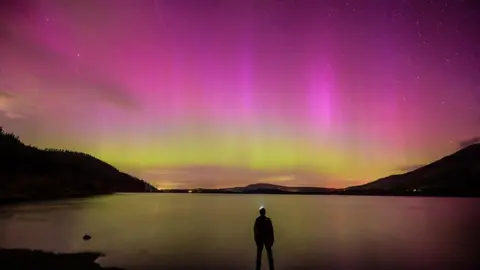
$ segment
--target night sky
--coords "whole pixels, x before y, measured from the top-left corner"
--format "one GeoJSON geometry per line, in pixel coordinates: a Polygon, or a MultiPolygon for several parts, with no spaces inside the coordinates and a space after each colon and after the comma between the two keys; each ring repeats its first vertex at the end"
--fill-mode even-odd
{"type": "Polygon", "coordinates": [[[244,185],[257,182],[291,185],[342,187],[362,183],[415,168],[458,150],[463,145],[480,141],[480,5],[479,1],[367,0],[255,0],[205,0],[158,0],[48,1],[0,0],[0,124],[8,131],[18,134],[24,142],[43,148],[64,148],[89,153],[161,188],[216,187],[244,185]]]}

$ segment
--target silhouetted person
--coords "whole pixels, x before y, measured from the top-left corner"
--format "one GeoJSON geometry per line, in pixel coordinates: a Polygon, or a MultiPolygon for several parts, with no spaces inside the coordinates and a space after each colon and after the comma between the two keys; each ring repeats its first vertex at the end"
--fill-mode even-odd
{"type": "Polygon", "coordinates": [[[256,243],[257,247],[257,251],[256,266],[257,270],[261,270],[262,253],[264,246],[267,252],[269,264],[269,269],[274,270],[274,264],[273,259],[272,248],[274,241],[274,233],[273,226],[272,222],[270,218],[266,217],[266,212],[265,208],[261,207],[259,211],[260,212],[260,216],[256,218],[254,226],[254,239],[256,243]]]}

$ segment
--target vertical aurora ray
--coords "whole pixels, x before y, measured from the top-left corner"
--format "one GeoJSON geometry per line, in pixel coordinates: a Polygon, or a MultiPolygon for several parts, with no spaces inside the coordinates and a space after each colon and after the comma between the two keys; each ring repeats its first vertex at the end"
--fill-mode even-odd
{"type": "Polygon", "coordinates": [[[309,90],[307,100],[308,100],[309,116],[311,120],[311,125],[315,133],[321,133],[330,134],[333,122],[334,108],[333,93],[334,89],[332,86],[332,78],[330,77],[326,68],[323,68],[314,73],[309,90]]]}
{"type": "Polygon", "coordinates": [[[254,116],[254,102],[253,76],[252,49],[250,45],[246,42],[242,51],[243,51],[240,55],[240,72],[241,76],[240,81],[240,95],[241,113],[248,121],[252,121],[254,116]]]}

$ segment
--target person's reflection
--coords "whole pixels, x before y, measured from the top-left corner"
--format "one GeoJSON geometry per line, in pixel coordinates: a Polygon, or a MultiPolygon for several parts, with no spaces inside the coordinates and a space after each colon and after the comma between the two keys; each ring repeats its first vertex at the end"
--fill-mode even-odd
{"type": "Polygon", "coordinates": [[[256,269],[260,270],[261,268],[262,253],[264,245],[267,252],[269,264],[269,269],[274,270],[274,264],[273,259],[272,248],[274,241],[274,233],[273,226],[272,222],[270,218],[266,217],[266,212],[265,208],[261,207],[259,211],[260,212],[260,216],[256,218],[254,226],[254,239],[256,243],[257,247],[256,269]]]}

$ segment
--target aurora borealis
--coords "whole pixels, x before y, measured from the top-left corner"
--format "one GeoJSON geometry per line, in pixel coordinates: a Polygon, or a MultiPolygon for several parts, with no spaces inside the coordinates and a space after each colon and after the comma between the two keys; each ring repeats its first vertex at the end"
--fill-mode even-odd
{"type": "Polygon", "coordinates": [[[24,1],[8,0],[0,3],[0,124],[7,130],[18,134],[24,142],[41,147],[65,148],[89,153],[159,187],[221,187],[263,182],[290,185],[341,187],[362,183],[428,163],[458,149],[464,141],[475,142],[480,140],[480,11],[477,1],[370,0],[306,1],[294,0],[185,0],[24,1]]]}

